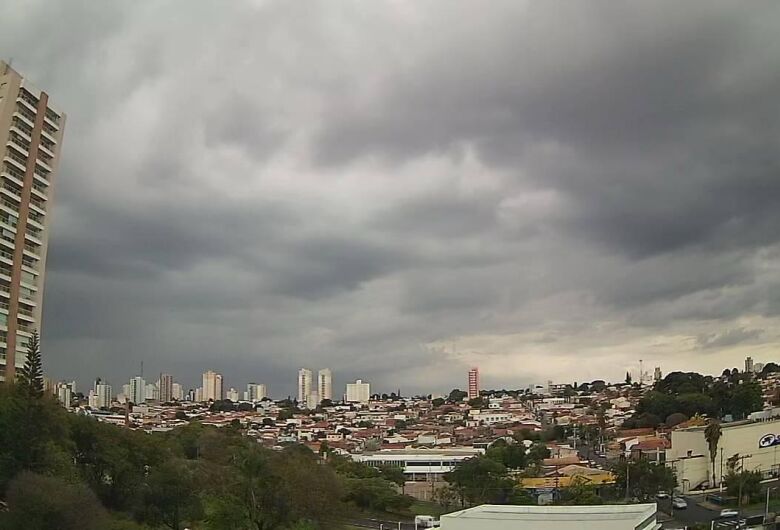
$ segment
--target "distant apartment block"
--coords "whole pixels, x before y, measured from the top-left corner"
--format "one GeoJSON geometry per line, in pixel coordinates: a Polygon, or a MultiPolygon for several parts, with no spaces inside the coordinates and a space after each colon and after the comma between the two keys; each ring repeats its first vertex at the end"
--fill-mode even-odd
{"type": "Polygon", "coordinates": [[[298,371],[298,394],[297,399],[299,407],[304,408],[313,408],[309,402],[311,397],[312,389],[312,382],[313,375],[311,370],[303,368],[298,371]]]}
{"type": "Polygon", "coordinates": [[[49,231],[49,221],[53,189],[61,148],[66,115],[51,103],[46,92],[39,90],[6,63],[0,61],[0,200],[0,381],[13,379],[17,368],[24,364],[26,357],[26,344],[33,331],[41,329],[44,278],[49,231]]]}
{"type": "Polygon", "coordinates": [[[202,388],[202,401],[215,401],[223,399],[223,376],[213,371],[208,371],[203,373],[202,380],[203,385],[202,388]]]}
{"type": "Polygon", "coordinates": [[[473,399],[479,397],[480,386],[479,375],[479,369],[476,367],[469,369],[468,376],[468,399],[473,399]]]}
{"type": "Polygon", "coordinates": [[[370,399],[370,384],[358,379],[355,383],[348,383],[346,386],[346,401],[349,403],[368,403],[370,399]]]}
{"type": "Polygon", "coordinates": [[[159,400],[164,403],[171,402],[173,399],[173,376],[169,374],[161,373],[159,381],[159,400]]]}
{"type": "Polygon", "coordinates": [[[332,400],[333,397],[332,392],[332,373],[330,369],[325,368],[318,371],[318,396],[319,400],[332,400]]]}

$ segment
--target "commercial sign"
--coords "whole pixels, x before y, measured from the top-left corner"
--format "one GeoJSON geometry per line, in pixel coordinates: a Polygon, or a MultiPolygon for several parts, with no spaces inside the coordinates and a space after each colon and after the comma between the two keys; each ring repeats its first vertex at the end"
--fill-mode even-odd
{"type": "Polygon", "coordinates": [[[759,448],[766,448],[780,445],[780,435],[772,434],[766,434],[760,438],[758,444],[759,448]]]}

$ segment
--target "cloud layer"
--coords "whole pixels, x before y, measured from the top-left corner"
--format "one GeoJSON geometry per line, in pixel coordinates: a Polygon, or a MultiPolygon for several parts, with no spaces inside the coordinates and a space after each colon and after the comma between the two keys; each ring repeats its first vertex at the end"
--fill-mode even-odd
{"type": "Polygon", "coordinates": [[[0,6],[0,51],[69,113],[50,244],[43,337],[48,372],[59,377],[105,377],[119,385],[145,363],[147,373],[170,372],[191,387],[204,369],[221,370],[231,387],[260,380],[277,396],[293,393],[297,367],[331,367],[339,385],[353,377],[369,379],[378,391],[441,392],[465,384],[465,369],[479,364],[487,387],[517,387],[533,382],[618,378],[639,366],[712,371],[739,364],[746,353],[765,361],[776,359],[780,310],[780,36],[780,6],[775,3],[691,2],[490,2],[339,2],[252,1],[125,4],[12,0],[0,6]]]}

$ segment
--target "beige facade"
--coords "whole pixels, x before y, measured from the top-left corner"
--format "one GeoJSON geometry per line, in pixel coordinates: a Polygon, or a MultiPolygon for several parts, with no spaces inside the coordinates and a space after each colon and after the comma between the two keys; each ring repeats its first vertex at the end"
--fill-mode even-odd
{"type": "Polygon", "coordinates": [[[757,470],[767,475],[778,474],[780,469],[780,420],[770,421],[745,421],[721,424],[722,433],[716,453],[714,482],[712,478],[712,468],[708,446],[704,434],[705,427],[693,427],[672,431],[671,448],[666,451],[667,465],[673,467],[677,475],[678,487],[685,492],[703,485],[720,484],[722,477],[728,473],[728,459],[736,455],[745,458],[740,460],[743,469],[752,471],[757,470]]]}
{"type": "Polygon", "coordinates": [[[0,381],[13,379],[17,368],[24,364],[27,341],[34,330],[41,330],[43,293],[51,204],[55,179],[61,148],[66,116],[49,102],[48,95],[33,86],[5,62],[0,61],[0,146],[2,157],[0,164],[0,381]]]}

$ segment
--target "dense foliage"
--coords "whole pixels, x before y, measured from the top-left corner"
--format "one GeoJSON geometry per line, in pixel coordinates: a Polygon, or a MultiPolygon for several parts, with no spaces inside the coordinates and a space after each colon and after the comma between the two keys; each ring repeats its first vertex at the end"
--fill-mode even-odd
{"type": "Polygon", "coordinates": [[[150,434],[98,422],[89,417],[69,414],[49,396],[34,397],[21,385],[0,385],[0,498],[6,500],[9,510],[0,514],[0,528],[33,530],[54,528],[95,530],[182,529],[190,525],[211,530],[259,530],[305,528],[339,528],[344,517],[361,509],[401,510],[409,506],[411,499],[399,493],[399,483],[404,481],[397,469],[374,469],[324,451],[321,457],[302,445],[291,445],[281,450],[264,449],[235,426],[218,429],[193,422],[167,433],[150,434]]]}
{"type": "Polygon", "coordinates": [[[625,427],[656,427],[662,423],[671,424],[679,423],[680,415],[691,417],[698,414],[716,418],[721,418],[729,414],[736,419],[742,419],[751,413],[762,409],[763,403],[761,388],[758,382],[751,379],[751,375],[728,372],[718,379],[696,373],[673,372],[657,383],[653,389],[642,397],[638,404],[635,416],[626,422],[625,427]]]}

